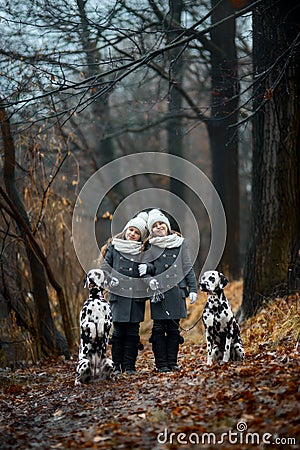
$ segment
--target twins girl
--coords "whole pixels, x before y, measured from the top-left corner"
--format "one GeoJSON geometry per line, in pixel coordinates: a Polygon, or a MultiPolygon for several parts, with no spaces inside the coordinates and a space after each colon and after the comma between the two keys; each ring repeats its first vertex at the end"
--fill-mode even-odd
{"type": "Polygon", "coordinates": [[[104,260],[100,268],[118,279],[117,286],[108,293],[113,317],[112,356],[116,374],[123,372],[130,374],[136,374],[136,361],[140,343],[139,330],[140,324],[144,319],[146,299],[150,298],[150,307],[153,326],[150,340],[155,359],[156,368],[160,372],[168,372],[178,370],[177,359],[179,347],[182,338],[179,331],[180,319],[187,317],[186,298],[193,304],[197,298],[197,283],[194,271],[192,266],[186,241],[182,235],[172,230],[168,219],[159,209],[153,209],[148,213],[142,212],[128,222],[121,233],[112,238],[102,249],[104,260]]]}

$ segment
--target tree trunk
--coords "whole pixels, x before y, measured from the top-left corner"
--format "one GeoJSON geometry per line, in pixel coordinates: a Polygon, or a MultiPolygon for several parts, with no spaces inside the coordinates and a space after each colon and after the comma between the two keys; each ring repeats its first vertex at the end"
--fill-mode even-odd
{"type": "MultiPolygon", "coordinates": [[[[181,112],[182,106],[182,94],[170,84],[168,99],[168,114],[171,116],[167,123],[167,130],[168,152],[179,157],[183,157],[183,144],[182,121],[181,117],[172,117],[172,115],[176,116],[181,112]]],[[[170,10],[166,19],[167,33],[167,41],[168,43],[177,37],[180,32],[181,16],[182,14],[183,4],[182,0],[169,0],[170,10]]],[[[182,85],[184,67],[182,58],[181,57],[181,48],[179,47],[168,52],[168,56],[170,64],[170,76],[178,85],[182,85]]],[[[172,177],[170,180],[170,191],[177,195],[183,200],[185,195],[185,187],[182,183],[172,177]]]]}
{"type": "Polygon", "coordinates": [[[5,185],[8,196],[6,201],[10,201],[24,225],[23,227],[17,220],[18,229],[24,241],[30,268],[35,303],[37,311],[37,324],[41,350],[45,354],[57,352],[68,354],[68,348],[64,338],[58,333],[54,326],[51,313],[48,295],[46,287],[46,280],[43,266],[38,258],[36,251],[28,241],[25,229],[27,226],[30,231],[30,223],[27,214],[16,187],[15,182],[15,152],[13,140],[10,130],[9,122],[6,117],[4,109],[0,107],[0,122],[2,131],[4,146],[4,154],[5,154],[3,171],[5,185]]]}
{"type": "Polygon", "coordinates": [[[265,299],[291,292],[295,286],[299,272],[300,212],[299,202],[300,116],[299,90],[300,82],[300,65],[299,48],[295,49],[298,22],[293,10],[294,2],[286,0],[278,1],[268,0],[254,10],[253,21],[254,45],[253,49],[254,65],[254,74],[259,78],[254,89],[256,96],[254,111],[259,110],[253,118],[253,172],[252,195],[252,231],[244,269],[244,292],[241,310],[243,316],[249,317],[255,313],[265,299]]]}
{"type": "MultiPolygon", "coordinates": [[[[220,270],[236,280],[240,275],[239,198],[238,146],[238,139],[235,128],[229,128],[230,125],[237,122],[237,111],[239,99],[239,89],[237,69],[237,58],[235,40],[235,20],[231,18],[211,31],[211,39],[213,44],[211,52],[211,119],[207,122],[212,158],[213,183],[219,194],[225,210],[227,222],[227,240],[223,256],[219,266],[220,270]]],[[[211,4],[214,9],[212,16],[212,23],[214,24],[233,13],[231,3],[226,0],[218,6],[219,0],[212,0],[211,4]]]]}
{"type": "MultiPolygon", "coordinates": [[[[114,153],[112,141],[110,138],[105,138],[105,134],[108,134],[110,121],[109,94],[101,94],[101,90],[103,89],[103,85],[99,86],[94,86],[91,90],[91,94],[94,98],[92,105],[92,117],[89,125],[91,130],[90,134],[93,138],[93,152],[92,157],[94,164],[96,170],[114,159],[114,153]]],[[[98,47],[97,49],[98,42],[97,38],[93,37],[90,31],[90,27],[86,12],[86,1],[82,0],[77,0],[78,9],[80,20],[80,31],[79,31],[82,48],[85,54],[86,64],[86,69],[87,77],[96,79],[100,72],[99,60],[101,60],[98,47]]]]}

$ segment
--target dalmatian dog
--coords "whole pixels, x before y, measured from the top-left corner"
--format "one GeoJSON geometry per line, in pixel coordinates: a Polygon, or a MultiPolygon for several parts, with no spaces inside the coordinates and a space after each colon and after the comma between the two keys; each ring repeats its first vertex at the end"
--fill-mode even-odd
{"type": "MultiPolygon", "coordinates": [[[[113,371],[113,362],[106,355],[110,329],[112,325],[112,318],[109,304],[105,299],[103,294],[104,288],[108,282],[102,270],[98,269],[88,271],[84,286],[89,289],[89,297],[84,303],[80,313],[80,345],[75,377],[75,385],[96,380],[104,380],[109,378],[113,371]]],[[[110,280],[112,285],[116,285],[116,279],[112,279],[115,281],[110,280]]]]}
{"type": "Polygon", "coordinates": [[[208,298],[203,313],[202,318],[206,333],[207,351],[207,365],[211,365],[213,360],[225,363],[229,361],[243,361],[245,357],[245,353],[241,339],[239,326],[234,316],[230,305],[223,291],[228,282],[227,278],[221,273],[217,271],[207,271],[202,276],[200,280],[200,290],[208,293],[208,298]]]}

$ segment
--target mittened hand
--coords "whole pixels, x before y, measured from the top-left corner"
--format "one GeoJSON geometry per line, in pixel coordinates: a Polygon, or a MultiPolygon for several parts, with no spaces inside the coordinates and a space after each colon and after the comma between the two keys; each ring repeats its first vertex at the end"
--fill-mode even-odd
{"type": "Polygon", "coordinates": [[[190,304],[194,304],[196,302],[197,298],[197,293],[192,292],[189,294],[190,304]]]}
{"type": "Polygon", "coordinates": [[[139,274],[140,276],[144,276],[147,272],[147,264],[139,264],[138,268],[139,274]]]}
{"type": "Polygon", "coordinates": [[[159,286],[159,282],[155,279],[151,279],[149,283],[149,286],[151,290],[155,291],[157,290],[159,286]]]}
{"type": "Polygon", "coordinates": [[[112,277],[109,283],[110,287],[117,287],[119,285],[119,281],[116,277],[112,277]]]}

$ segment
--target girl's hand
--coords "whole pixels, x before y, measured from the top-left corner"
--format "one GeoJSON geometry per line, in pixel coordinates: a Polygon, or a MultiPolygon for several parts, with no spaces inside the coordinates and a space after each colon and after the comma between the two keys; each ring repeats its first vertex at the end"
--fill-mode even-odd
{"type": "Polygon", "coordinates": [[[109,286],[112,287],[117,287],[119,284],[119,280],[117,278],[113,277],[112,277],[109,283],[109,286]]]}
{"type": "Polygon", "coordinates": [[[189,294],[190,304],[194,304],[196,302],[197,298],[197,293],[192,292],[189,294]]]}
{"type": "Polygon", "coordinates": [[[139,274],[140,276],[144,276],[147,272],[147,264],[139,264],[138,268],[139,274]]]}
{"type": "Polygon", "coordinates": [[[155,291],[157,290],[159,286],[159,282],[155,279],[151,279],[149,283],[149,288],[150,286],[151,290],[155,291]]]}

